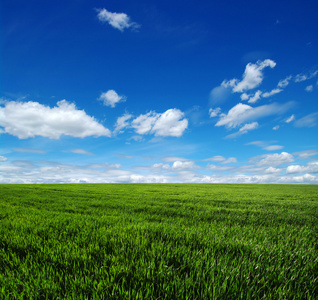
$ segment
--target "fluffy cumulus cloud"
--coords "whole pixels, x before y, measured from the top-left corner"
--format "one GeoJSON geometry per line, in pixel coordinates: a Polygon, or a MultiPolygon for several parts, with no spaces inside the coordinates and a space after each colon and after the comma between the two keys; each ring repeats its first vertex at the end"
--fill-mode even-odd
{"type": "Polygon", "coordinates": [[[272,115],[279,114],[283,113],[290,108],[294,104],[291,102],[282,105],[274,103],[272,104],[255,107],[254,108],[248,105],[240,103],[231,108],[227,114],[221,114],[219,120],[215,126],[225,126],[228,128],[235,128],[246,122],[250,122],[258,119],[272,115]]]}
{"type": "Polygon", "coordinates": [[[247,64],[243,77],[241,81],[235,78],[228,81],[223,81],[222,86],[226,88],[231,87],[233,92],[242,92],[253,89],[260,85],[262,83],[264,75],[263,74],[263,69],[267,67],[273,68],[277,65],[276,64],[275,62],[269,59],[267,59],[263,61],[258,61],[254,64],[251,63],[247,64]]]}
{"type": "Polygon", "coordinates": [[[175,161],[172,166],[173,171],[174,170],[178,170],[193,169],[198,168],[198,166],[192,161],[184,161],[186,162],[180,161],[175,161]]]}
{"type": "Polygon", "coordinates": [[[318,173],[318,161],[313,161],[315,162],[311,162],[304,166],[302,165],[292,165],[287,167],[286,172],[288,174],[301,173],[305,174],[310,173],[314,174],[318,173]]]}
{"type": "Polygon", "coordinates": [[[266,169],[265,172],[267,174],[278,174],[282,172],[282,170],[278,168],[270,167],[266,169]]]}
{"type": "Polygon", "coordinates": [[[108,90],[107,92],[101,93],[100,98],[99,96],[98,100],[102,101],[105,106],[109,106],[113,108],[115,107],[117,103],[126,101],[126,98],[127,97],[118,95],[116,91],[112,90],[108,90]]]}
{"type": "Polygon", "coordinates": [[[1,156],[0,157],[0,162],[4,162],[8,160],[7,157],[1,156]]]}
{"type": "Polygon", "coordinates": [[[136,29],[140,27],[140,25],[136,23],[131,21],[129,16],[127,14],[123,13],[117,13],[111,12],[103,8],[104,9],[99,9],[97,10],[98,14],[97,15],[98,19],[102,22],[107,23],[113,27],[123,32],[124,30],[129,28],[132,29],[136,29]]]}
{"type": "Polygon", "coordinates": [[[131,125],[137,133],[142,135],[151,133],[157,136],[167,136],[180,137],[188,126],[188,120],[184,118],[184,113],[177,109],[170,109],[163,113],[150,112],[146,114],[138,116],[137,118],[132,121],[131,125]]]}
{"type": "Polygon", "coordinates": [[[63,135],[82,138],[90,136],[104,136],[109,137],[112,133],[106,128],[97,122],[94,117],[87,115],[84,110],[78,110],[75,105],[64,100],[57,102],[57,106],[51,108],[36,102],[17,102],[13,101],[5,102],[4,107],[0,107],[0,126],[3,127],[2,133],[7,133],[17,137],[20,139],[25,139],[40,136],[52,139],[59,139],[63,135]]]}
{"type": "Polygon", "coordinates": [[[294,158],[292,154],[286,152],[282,152],[282,153],[279,154],[279,153],[270,154],[262,156],[263,158],[256,163],[257,166],[268,166],[275,167],[286,163],[290,163],[294,161],[294,158]]]}

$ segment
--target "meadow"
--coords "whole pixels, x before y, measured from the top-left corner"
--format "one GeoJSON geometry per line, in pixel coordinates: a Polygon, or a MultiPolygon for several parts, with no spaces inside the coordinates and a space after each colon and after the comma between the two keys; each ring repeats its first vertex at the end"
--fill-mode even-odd
{"type": "Polygon", "coordinates": [[[43,184],[39,185],[0,185],[0,299],[318,299],[318,186],[308,185],[252,185],[216,184],[43,184]]]}

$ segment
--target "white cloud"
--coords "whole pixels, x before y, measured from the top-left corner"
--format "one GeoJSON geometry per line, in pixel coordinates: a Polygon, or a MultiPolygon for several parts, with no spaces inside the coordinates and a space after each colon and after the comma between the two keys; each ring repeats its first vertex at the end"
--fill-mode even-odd
{"type": "Polygon", "coordinates": [[[134,22],[131,22],[130,18],[127,14],[123,13],[114,13],[110,12],[104,8],[105,9],[99,9],[97,10],[98,14],[97,16],[100,21],[106,23],[110,24],[113,27],[123,32],[126,28],[136,29],[140,27],[140,25],[134,22]]]}
{"type": "Polygon", "coordinates": [[[238,160],[234,157],[231,157],[227,159],[226,160],[221,162],[221,164],[223,164],[236,163],[237,161],[238,160]]]}
{"type": "Polygon", "coordinates": [[[277,168],[271,167],[270,167],[266,169],[265,172],[267,174],[278,174],[282,172],[282,170],[277,168]]]}
{"type": "Polygon", "coordinates": [[[306,87],[305,90],[305,91],[310,92],[314,91],[313,90],[313,85],[310,85],[306,87]]]}
{"type": "Polygon", "coordinates": [[[206,159],[203,161],[212,161],[221,162],[226,160],[226,158],[222,156],[218,156],[220,155],[216,156],[215,156],[211,158],[206,159]]]}
{"type": "Polygon", "coordinates": [[[279,81],[277,86],[280,88],[284,88],[289,85],[289,82],[292,78],[292,76],[289,76],[284,79],[279,81]]]}
{"type": "Polygon", "coordinates": [[[217,165],[209,164],[205,167],[205,169],[214,171],[215,172],[223,172],[233,169],[233,166],[221,166],[217,165]]]}
{"type": "Polygon", "coordinates": [[[221,109],[222,108],[218,107],[214,109],[210,108],[209,111],[210,118],[211,118],[215,117],[219,115],[221,111],[221,109]]]}
{"type": "Polygon", "coordinates": [[[132,121],[131,126],[135,129],[137,133],[142,135],[145,134],[153,133],[157,136],[167,136],[180,137],[188,126],[188,119],[183,119],[184,113],[177,109],[170,109],[165,112],[160,114],[161,113],[150,112],[144,115],[141,115],[132,121]]]}
{"type": "Polygon", "coordinates": [[[280,150],[284,147],[280,145],[268,145],[270,146],[265,146],[264,149],[268,151],[275,151],[280,150]]]}
{"type": "Polygon", "coordinates": [[[295,77],[295,82],[300,82],[308,80],[313,78],[318,74],[318,70],[305,74],[297,74],[295,77]]]}
{"type": "Polygon", "coordinates": [[[252,122],[254,123],[245,124],[242,128],[241,127],[239,131],[241,132],[245,132],[256,129],[257,127],[258,129],[259,124],[256,122],[252,122]]]}
{"type": "Polygon", "coordinates": [[[46,153],[46,151],[37,149],[27,148],[13,148],[14,151],[19,152],[29,153],[44,154],[46,153]]]}
{"type": "Polygon", "coordinates": [[[108,170],[113,169],[117,169],[121,168],[121,165],[119,164],[112,164],[106,163],[102,163],[100,164],[92,164],[88,166],[88,168],[95,169],[108,170]]]}
{"type": "Polygon", "coordinates": [[[249,123],[244,125],[244,126],[240,128],[238,132],[231,134],[225,137],[228,138],[234,138],[244,134],[248,133],[248,131],[253,130],[258,128],[259,126],[258,122],[252,122],[254,123],[249,123]]]}
{"type": "Polygon", "coordinates": [[[243,123],[253,121],[260,118],[276,114],[280,114],[284,112],[290,108],[294,104],[291,102],[281,105],[275,103],[267,105],[259,106],[254,108],[250,106],[245,104],[239,103],[235,106],[229,110],[228,114],[221,114],[219,120],[215,126],[225,126],[228,128],[233,128],[237,127],[243,123]]]}
{"type": "Polygon", "coordinates": [[[101,93],[100,97],[97,99],[104,102],[102,103],[106,106],[109,106],[113,108],[115,107],[117,103],[126,101],[126,97],[124,96],[120,96],[115,92],[117,91],[111,90],[106,91],[108,92],[101,93]]]}
{"type": "Polygon", "coordinates": [[[69,151],[76,154],[89,155],[95,155],[91,152],[87,151],[83,149],[72,149],[69,151]]]}
{"type": "Polygon", "coordinates": [[[184,117],[184,113],[177,109],[170,109],[165,112],[159,116],[152,129],[156,136],[169,136],[180,137],[188,126],[188,120],[186,119],[181,119],[184,117]]]}
{"type": "MultiPolygon", "coordinates": [[[[267,154],[256,158],[252,158],[248,164],[241,162],[239,166],[229,165],[209,165],[202,167],[195,165],[193,161],[174,161],[174,169],[168,164],[156,164],[141,168],[132,166],[132,170],[126,169],[119,164],[114,164],[104,163],[85,165],[70,165],[44,161],[33,163],[29,161],[21,161],[17,162],[0,164],[0,183],[67,183],[94,182],[98,183],[127,182],[167,182],[212,183],[312,183],[318,184],[318,176],[314,176],[317,172],[317,161],[303,165],[295,165],[282,175],[284,168],[277,167],[277,164],[292,160],[285,157],[273,157],[269,160],[267,154]],[[267,162],[259,166],[259,162],[267,158],[267,162]],[[207,176],[207,172],[212,173],[218,173],[218,175],[207,176]],[[267,165],[272,162],[275,165],[267,165]],[[300,175],[293,176],[298,173],[300,175]]],[[[233,162],[235,158],[230,158],[233,162]]]]}
{"type": "Polygon", "coordinates": [[[174,170],[178,170],[193,169],[198,168],[198,166],[192,161],[175,161],[172,166],[173,171],[174,170]]]}
{"type": "Polygon", "coordinates": [[[142,135],[144,134],[148,134],[152,130],[153,126],[158,118],[158,114],[154,112],[153,112],[146,113],[148,114],[138,116],[137,118],[133,120],[131,126],[135,129],[137,133],[142,135]]]}
{"type": "Polygon", "coordinates": [[[280,150],[284,147],[280,145],[270,145],[270,143],[263,141],[254,141],[246,144],[247,145],[254,145],[259,147],[263,149],[269,151],[273,151],[280,150]]]}
{"type": "Polygon", "coordinates": [[[168,170],[170,169],[170,165],[169,164],[157,163],[158,164],[154,164],[152,167],[155,169],[159,169],[168,170]]]}
{"type": "Polygon", "coordinates": [[[275,62],[269,59],[267,59],[263,61],[257,61],[255,65],[251,63],[247,64],[245,71],[243,75],[243,79],[239,82],[238,79],[232,79],[228,81],[223,81],[222,86],[226,88],[231,87],[233,92],[243,92],[255,88],[261,84],[263,80],[263,69],[267,67],[273,68],[277,65],[276,64],[275,62]]]}
{"type": "Polygon", "coordinates": [[[249,95],[245,93],[243,93],[243,95],[242,93],[240,97],[242,101],[248,100],[250,96],[251,95],[249,95]]]}
{"type": "Polygon", "coordinates": [[[315,162],[311,162],[304,166],[300,165],[292,165],[287,167],[286,172],[287,174],[302,173],[318,173],[318,161],[313,161],[315,162]]]}
{"type": "Polygon", "coordinates": [[[162,160],[162,161],[167,162],[171,162],[180,161],[184,162],[185,161],[189,161],[189,159],[184,158],[180,157],[168,156],[167,157],[163,157],[162,160]]]}
{"type": "Polygon", "coordinates": [[[280,153],[269,154],[261,157],[265,157],[259,161],[255,164],[258,166],[268,166],[275,167],[282,164],[287,163],[293,162],[294,160],[294,159],[293,155],[286,152],[282,152],[282,153],[278,154],[280,153]]]}
{"type": "Polygon", "coordinates": [[[131,124],[128,122],[126,122],[132,118],[132,115],[127,113],[122,116],[117,118],[117,121],[116,121],[114,133],[116,134],[118,133],[122,133],[122,129],[123,129],[129,126],[131,124]]]}
{"type": "Polygon", "coordinates": [[[57,102],[57,106],[52,108],[43,105],[37,102],[16,102],[14,101],[6,102],[4,107],[0,107],[0,126],[4,128],[3,132],[16,136],[20,139],[24,139],[38,136],[47,137],[51,139],[59,139],[61,135],[65,135],[82,138],[90,136],[105,136],[110,137],[111,133],[107,128],[97,122],[94,117],[88,116],[84,110],[78,110],[73,103],[70,103],[65,100],[57,102]]]}
{"type": "Polygon", "coordinates": [[[0,156],[0,162],[4,162],[8,160],[8,158],[3,156],[0,156]]]}
{"type": "Polygon", "coordinates": [[[295,126],[298,127],[313,127],[317,125],[318,117],[318,112],[314,112],[316,113],[312,113],[294,122],[295,126]]]}
{"type": "Polygon", "coordinates": [[[144,140],[142,136],[138,135],[135,135],[131,137],[127,140],[132,140],[138,142],[140,142],[144,140]]]}
{"type": "Polygon", "coordinates": [[[262,96],[263,98],[267,98],[279,93],[283,91],[282,89],[277,88],[275,89],[271,90],[273,91],[263,93],[262,96]]]}
{"type": "Polygon", "coordinates": [[[292,115],[284,122],[289,123],[295,120],[295,115],[294,114],[292,115]]]}
{"type": "Polygon", "coordinates": [[[273,127],[273,131],[274,129],[275,131],[279,129],[280,127],[281,126],[277,125],[273,127]]]}
{"type": "Polygon", "coordinates": [[[261,97],[262,92],[259,90],[248,100],[248,103],[256,103],[261,97]]]}
{"type": "Polygon", "coordinates": [[[318,154],[318,151],[316,150],[303,150],[305,151],[301,151],[293,153],[293,154],[298,156],[301,159],[308,159],[318,154]]]}

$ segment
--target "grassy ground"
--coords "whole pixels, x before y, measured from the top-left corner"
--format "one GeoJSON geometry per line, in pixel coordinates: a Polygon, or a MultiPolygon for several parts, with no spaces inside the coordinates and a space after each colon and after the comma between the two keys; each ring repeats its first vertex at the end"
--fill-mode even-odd
{"type": "Polygon", "coordinates": [[[62,185],[0,185],[0,299],[309,299],[318,299],[318,186],[292,185],[227,185],[181,184],[66,184],[62,185]]]}

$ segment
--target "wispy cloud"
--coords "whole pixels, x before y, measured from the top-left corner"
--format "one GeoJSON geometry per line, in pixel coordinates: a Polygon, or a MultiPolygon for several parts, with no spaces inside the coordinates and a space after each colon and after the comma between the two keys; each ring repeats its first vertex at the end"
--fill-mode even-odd
{"type": "Polygon", "coordinates": [[[244,126],[240,128],[238,132],[231,134],[226,136],[226,138],[235,138],[247,133],[252,130],[254,130],[258,128],[259,126],[258,122],[252,122],[254,123],[249,123],[244,125],[244,126]]]}
{"type": "Polygon", "coordinates": [[[286,119],[285,123],[289,123],[295,120],[295,115],[294,114],[292,115],[287,119],[286,119]]]}
{"type": "Polygon", "coordinates": [[[308,115],[295,121],[294,124],[297,127],[313,127],[317,125],[318,121],[318,112],[316,112],[308,115]]]}
{"type": "Polygon", "coordinates": [[[13,150],[17,152],[30,153],[43,154],[47,153],[46,151],[37,149],[27,148],[22,148],[16,147],[18,148],[13,148],[13,150]]]}
{"type": "Polygon", "coordinates": [[[70,152],[72,153],[84,155],[95,155],[91,152],[87,151],[83,149],[71,149],[70,152]]]}
{"type": "Polygon", "coordinates": [[[318,74],[318,70],[317,70],[304,74],[303,73],[299,74],[296,75],[294,80],[296,81],[294,82],[300,82],[308,80],[313,78],[317,76],[318,74]]]}
{"type": "Polygon", "coordinates": [[[284,88],[288,86],[290,81],[292,78],[291,74],[290,76],[286,77],[286,78],[279,81],[277,85],[279,89],[280,88],[284,88]]]}
{"type": "Polygon", "coordinates": [[[247,145],[254,145],[259,147],[265,150],[270,151],[275,151],[280,150],[284,147],[280,145],[272,145],[272,142],[258,141],[254,141],[246,144],[247,145]]]}
{"type": "Polygon", "coordinates": [[[122,130],[130,125],[131,124],[127,121],[130,120],[132,117],[132,115],[127,113],[122,116],[117,118],[117,121],[116,121],[114,133],[116,134],[118,133],[122,133],[122,130]]]}
{"type": "Polygon", "coordinates": [[[240,103],[231,108],[227,114],[222,114],[219,120],[215,126],[225,126],[228,128],[235,128],[246,122],[250,122],[267,116],[284,113],[293,106],[293,102],[289,102],[284,104],[277,104],[275,103],[267,105],[264,105],[256,107],[252,107],[248,105],[240,103]]]}
{"type": "Polygon", "coordinates": [[[305,90],[305,91],[310,92],[314,91],[313,90],[313,85],[310,85],[306,87],[305,90]]]}
{"type": "Polygon", "coordinates": [[[262,96],[263,98],[267,98],[279,93],[283,91],[283,90],[279,88],[276,88],[272,90],[273,91],[263,93],[262,96]]]}
{"type": "Polygon", "coordinates": [[[97,15],[98,19],[103,23],[107,23],[113,27],[123,32],[124,30],[129,28],[135,30],[141,27],[140,26],[140,25],[135,22],[132,22],[127,14],[123,13],[119,13],[111,12],[104,8],[102,9],[97,9],[98,14],[97,15]]]}

